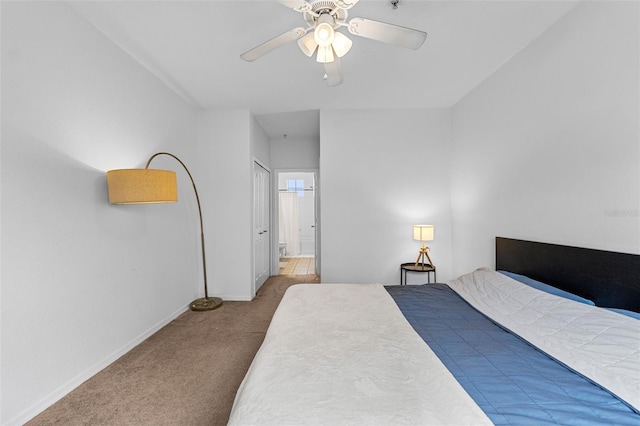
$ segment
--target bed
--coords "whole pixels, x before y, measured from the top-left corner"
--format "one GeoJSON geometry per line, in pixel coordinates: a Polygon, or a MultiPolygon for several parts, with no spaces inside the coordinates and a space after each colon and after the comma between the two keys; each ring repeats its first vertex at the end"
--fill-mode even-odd
{"type": "Polygon", "coordinates": [[[237,393],[229,421],[233,425],[309,424],[350,425],[449,424],[453,425],[588,424],[640,425],[640,274],[640,256],[497,237],[495,271],[483,267],[443,284],[385,287],[379,284],[301,284],[291,287],[282,299],[262,344],[237,393]]]}

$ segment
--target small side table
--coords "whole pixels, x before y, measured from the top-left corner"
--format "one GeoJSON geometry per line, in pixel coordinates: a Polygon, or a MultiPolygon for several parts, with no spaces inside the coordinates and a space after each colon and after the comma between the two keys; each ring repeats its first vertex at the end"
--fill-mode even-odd
{"type": "Polygon", "coordinates": [[[406,285],[406,275],[408,271],[412,272],[427,273],[427,282],[431,284],[430,273],[433,273],[434,279],[434,283],[437,282],[436,272],[436,268],[430,264],[420,263],[416,266],[415,262],[408,263],[404,263],[400,265],[400,285],[406,285]]]}

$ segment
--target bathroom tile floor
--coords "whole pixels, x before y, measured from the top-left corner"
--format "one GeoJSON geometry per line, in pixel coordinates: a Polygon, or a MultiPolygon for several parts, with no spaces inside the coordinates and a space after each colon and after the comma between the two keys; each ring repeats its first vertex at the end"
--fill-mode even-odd
{"type": "Polygon", "coordinates": [[[292,258],[286,257],[288,258],[280,258],[279,260],[280,264],[279,275],[304,275],[315,274],[315,258],[296,258],[292,257],[292,258]]]}

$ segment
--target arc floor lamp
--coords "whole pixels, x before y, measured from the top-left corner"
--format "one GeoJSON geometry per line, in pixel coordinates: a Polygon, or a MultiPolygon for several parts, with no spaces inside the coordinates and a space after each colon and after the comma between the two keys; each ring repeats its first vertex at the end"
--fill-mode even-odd
{"type": "Polygon", "coordinates": [[[190,304],[190,309],[194,311],[206,311],[218,308],[223,304],[222,299],[208,296],[203,220],[199,196],[193,177],[184,163],[175,155],[165,152],[158,152],[150,157],[144,169],[128,169],[112,170],[107,172],[107,180],[109,200],[113,204],[149,204],[177,202],[177,183],[176,172],[167,170],[149,169],[149,165],[154,158],[160,155],[170,156],[179,162],[187,173],[191,181],[196,197],[200,223],[204,286],[204,298],[197,299],[190,304]]]}

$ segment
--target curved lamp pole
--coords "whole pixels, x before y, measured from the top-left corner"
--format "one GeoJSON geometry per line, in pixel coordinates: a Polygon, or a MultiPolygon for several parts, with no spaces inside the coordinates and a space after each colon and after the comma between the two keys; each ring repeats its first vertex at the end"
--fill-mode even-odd
{"type": "Polygon", "coordinates": [[[150,157],[144,169],[130,169],[112,170],[107,172],[107,179],[110,202],[114,204],[139,204],[177,202],[177,184],[175,172],[163,170],[149,169],[149,165],[154,158],[161,155],[169,156],[179,162],[186,172],[190,179],[195,193],[199,215],[204,285],[204,297],[194,300],[190,305],[190,309],[194,311],[204,311],[216,309],[222,305],[222,299],[215,297],[209,297],[208,293],[205,250],[205,245],[202,214],[199,196],[194,179],[185,164],[176,156],[167,152],[158,152],[150,157]]]}

